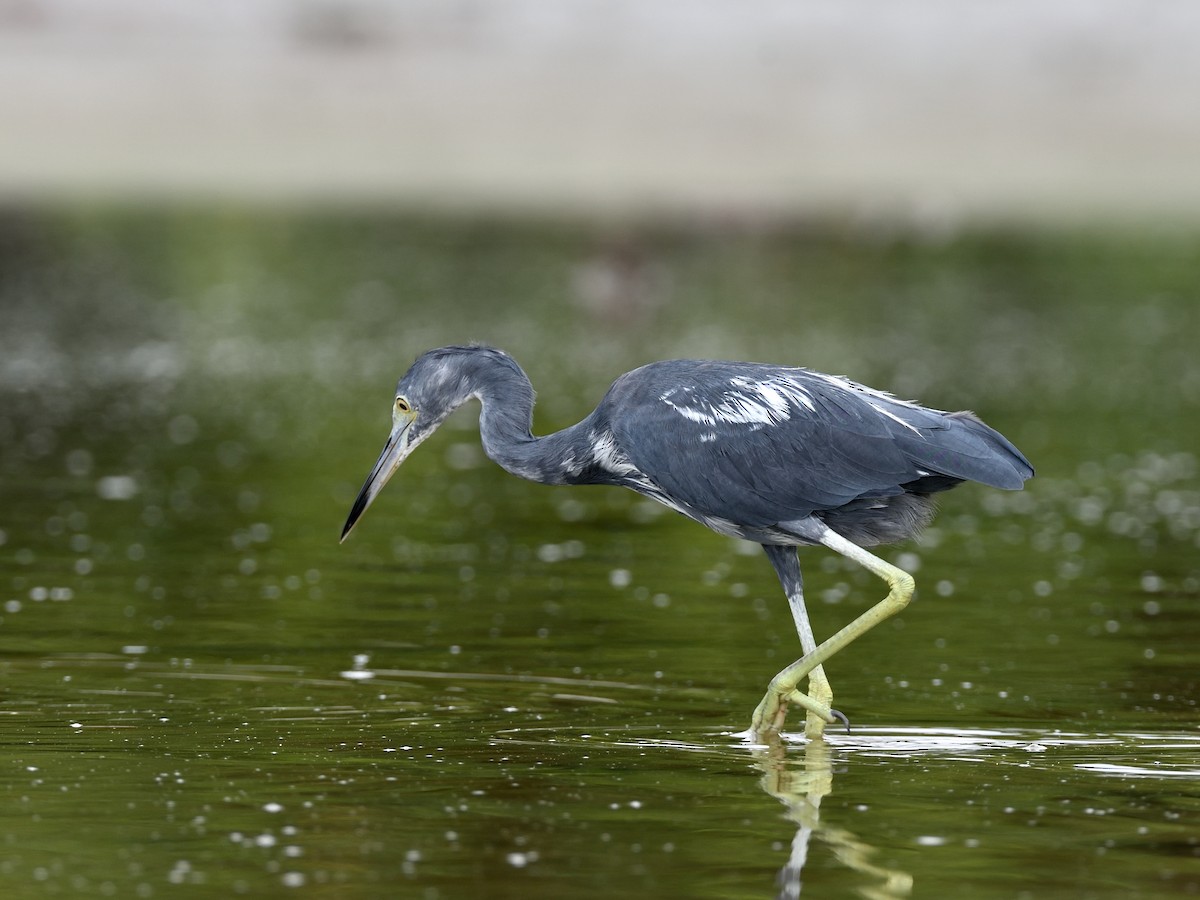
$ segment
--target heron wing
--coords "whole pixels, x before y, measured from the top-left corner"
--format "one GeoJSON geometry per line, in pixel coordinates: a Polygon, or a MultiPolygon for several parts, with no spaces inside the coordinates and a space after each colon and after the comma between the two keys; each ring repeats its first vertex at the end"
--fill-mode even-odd
{"type": "Polygon", "coordinates": [[[607,399],[609,425],[619,446],[640,472],[672,500],[698,512],[752,527],[798,519],[860,499],[895,495],[907,490],[936,492],[968,479],[1008,488],[1018,487],[1033,471],[1012,445],[969,413],[943,413],[905,402],[845,380],[800,369],[733,363],[670,361],[637,369],[615,383],[607,399]]]}

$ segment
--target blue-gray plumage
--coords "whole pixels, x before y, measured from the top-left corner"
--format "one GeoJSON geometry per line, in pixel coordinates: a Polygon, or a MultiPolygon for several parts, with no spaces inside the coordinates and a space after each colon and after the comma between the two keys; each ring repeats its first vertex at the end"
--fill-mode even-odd
{"type": "Polygon", "coordinates": [[[912,591],[912,577],[861,548],[913,537],[934,515],[934,495],[969,480],[1004,489],[1019,489],[1034,469],[1009,441],[970,413],[931,410],[841,378],[798,368],[739,362],[676,360],[652,363],[618,377],[593,412],[578,424],[542,438],[531,434],[534,391],[518,364],[501,350],[475,345],[440,348],[421,355],[396,386],[391,437],[353,505],[342,533],[343,540],[405,457],[455,409],[472,398],[481,400],[480,433],[486,454],[509,472],[545,484],[611,484],[631,488],[721,533],[763,544],[788,596],[805,655],[777,675],[755,713],[752,731],[763,734],[779,731],[789,701],[809,709],[808,733],[815,736],[837,716],[821,664],[843,646],[907,604],[912,591]],[[818,646],[808,622],[795,546],[822,544],[858,561],[890,584],[889,597],[818,646]],[[808,694],[797,689],[804,677],[809,679],[808,694]]]}

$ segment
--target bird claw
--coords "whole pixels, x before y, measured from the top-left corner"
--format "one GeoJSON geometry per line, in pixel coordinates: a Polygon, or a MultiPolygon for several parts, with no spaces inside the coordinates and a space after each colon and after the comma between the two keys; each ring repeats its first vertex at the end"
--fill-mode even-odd
{"type": "Polygon", "coordinates": [[[845,726],[847,735],[850,733],[850,722],[845,714],[795,689],[785,692],[779,692],[769,689],[756,709],[753,716],[750,730],[752,734],[759,736],[778,735],[782,730],[789,703],[794,703],[812,713],[826,724],[841,723],[845,726]]]}
{"type": "Polygon", "coordinates": [[[814,714],[826,724],[833,724],[838,721],[844,726],[847,734],[851,733],[850,722],[847,716],[839,710],[830,707],[808,695],[802,694],[798,691],[793,691],[787,699],[800,705],[814,714]],[[797,698],[803,697],[804,701],[797,698]]]}
{"type": "Polygon", "coordinates": [[[836,721],[841,721],[848,725],[848,720],[840,711],[834,710],[826,703],[798,690],[793,690],[782,698],[783,703],[790,702],[802,707],[813,714],[827,724],[831,724],[836,721]]]}

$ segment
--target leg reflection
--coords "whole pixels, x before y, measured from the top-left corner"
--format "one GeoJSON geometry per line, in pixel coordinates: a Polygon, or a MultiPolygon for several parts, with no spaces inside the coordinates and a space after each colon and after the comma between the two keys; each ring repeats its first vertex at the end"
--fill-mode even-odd
{"type": "Polygon", "coordinates": [[[778,900],[794,900],[801,896],[804,870],[813,838],[830,847],[838,861],[850,869],[870,879],[870,884],[859,888],[859,893],[870,900],[893,900],[910,896],[913,884],[911,874],[872,863],[871,857],[876,851],[847,830],[821,823],[820,801],[832,791],[833,776],[830,746],[822,739],[808,741],[803,747],[803,760],[788,761],[786,744],[777,737],[768,742],[757,761],[764,774],[760,783],[764,790],[784,804],[788,818],[797,825],[788,861],[778,874],[778,900]]]}

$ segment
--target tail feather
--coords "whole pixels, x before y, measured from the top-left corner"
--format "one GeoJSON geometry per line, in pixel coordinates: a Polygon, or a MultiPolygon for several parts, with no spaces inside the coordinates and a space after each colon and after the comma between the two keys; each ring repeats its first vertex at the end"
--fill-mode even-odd
{"type": "Polygon", "coordinates": [[[1034,473],[1033,467],[1021,452],[1005,437],[984,423],[970,411],[945,414],[945,429],[927,435],[906,434],[896,436],[902,447],[913,463],[933,475],[947,476],[952,479],[976,481],[996,488],[1018,490],[1034,473]]]}

